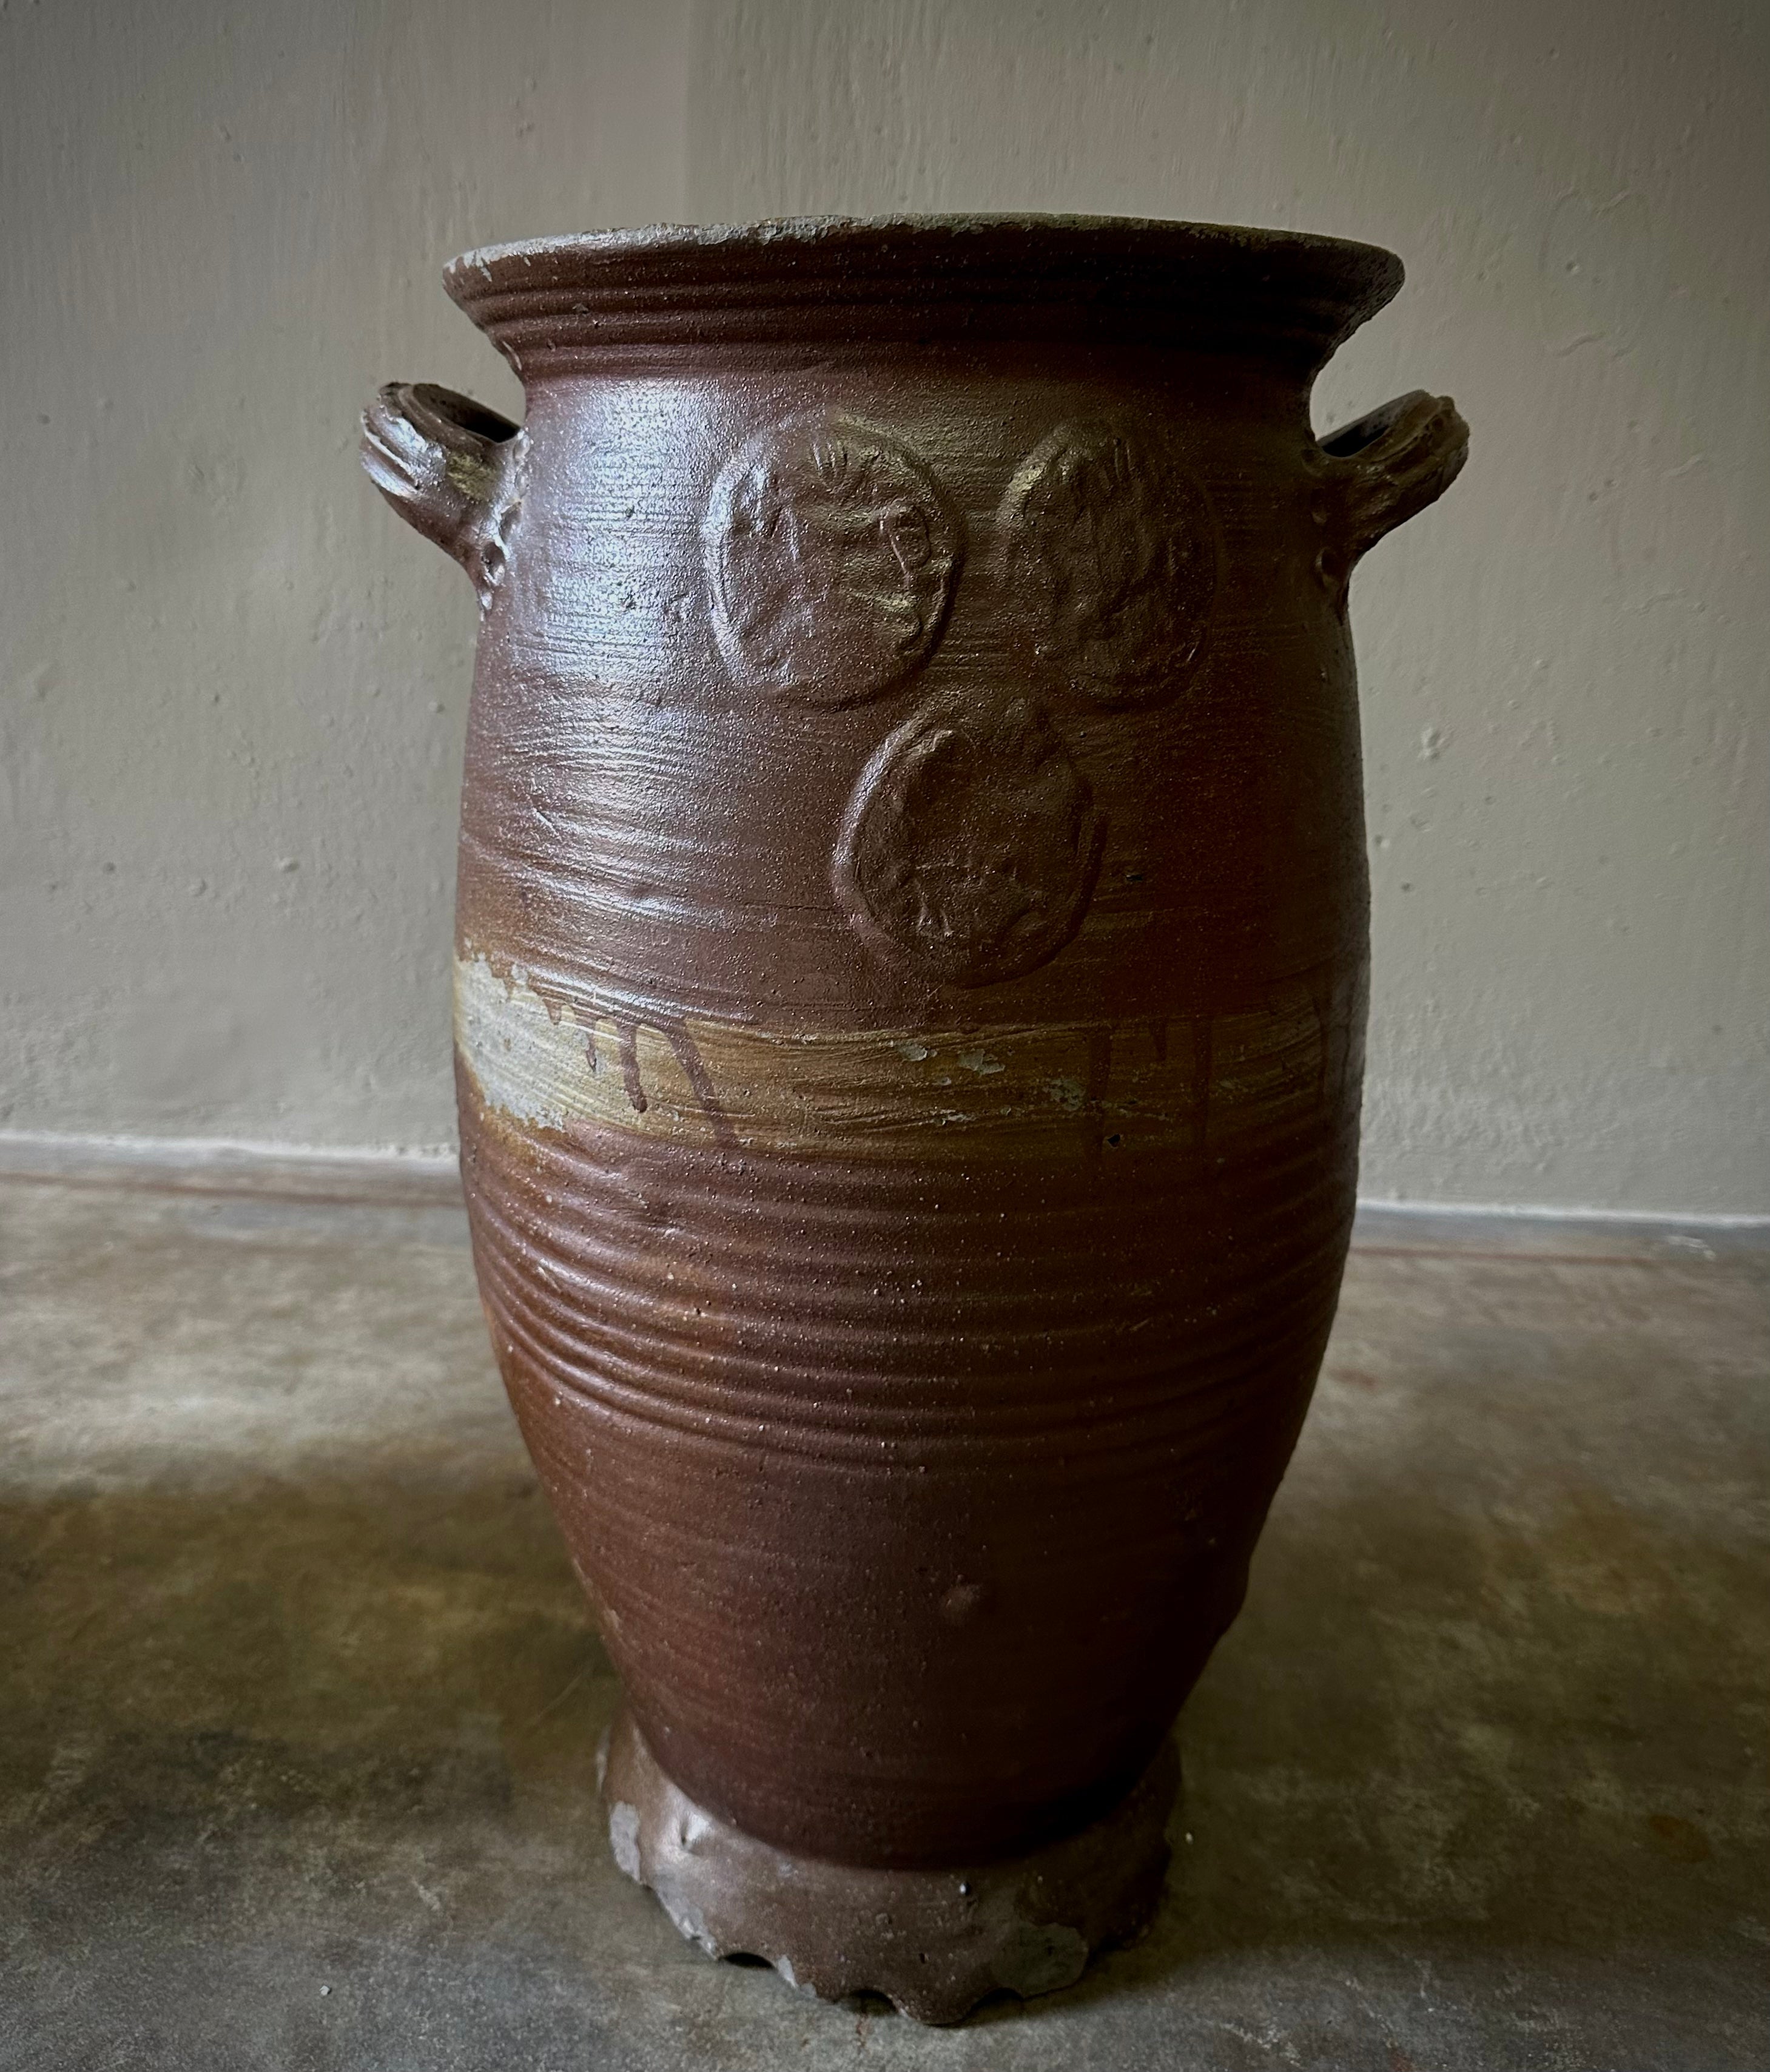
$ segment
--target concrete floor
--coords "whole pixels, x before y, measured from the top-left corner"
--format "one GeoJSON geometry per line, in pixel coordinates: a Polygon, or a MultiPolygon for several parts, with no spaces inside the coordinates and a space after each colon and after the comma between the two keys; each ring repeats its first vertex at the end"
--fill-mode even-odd
{"type": "Polygon", "coordinates": [[[458,1208],[10,1180],[0,1184],[0,1392],[5,1404],[0,1656],[0,2067],[554,2072],[917,2066],[965,2072],[1266,2067],[1716,2068],[1770,2065],[1770,1619],[1765,1493],[1770,1458],[1770,1260],[1760,1238],[1376,1217],[1364,1232],[1316,1407],[1257,1561],[1250,1600],[1181,1723],[1189,1789],[1166,1907],[1154,1932],[1064,1996],[988,2006],[961,2030],[931,2033],[871,2007],[808,2004],[768,1972],[703,1959],[610,1861],[592,1802],[593,1750],[615,1692],[491,1368],[458,1208]]]}

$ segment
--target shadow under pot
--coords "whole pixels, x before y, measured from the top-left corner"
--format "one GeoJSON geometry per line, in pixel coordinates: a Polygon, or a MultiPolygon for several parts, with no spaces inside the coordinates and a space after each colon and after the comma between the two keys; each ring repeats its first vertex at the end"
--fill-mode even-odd
{"type": "Polygon", "coordinates": [[[1146,1922],[1162,1889],[1177,1712],[1242,1600],[1250,1552],[1300,1429],[1334,1310],[1353,1204],[1367,960],[1367,894],[1347,580],[1359,555],[1453,479],[1467,434],[1448,401],[1411,394],[1323,443],[1309,430],[1309,385],[1333,347],[1398,289],[1392,254],[1327,238],[1167,224],[963,218],[606,233],[470,254],[446,283],[524,383],[523,428],[440,388],[391,386],[366,414],[365,463],[396,508],[467,568],[483,608],[460,832],[455,1009],[462,1163],[483,1304],[508,1392],[626,1692],[602,1781],[614,1856],[707,1950],[759,1955],[816,1994],[877,1991],[921,2020],[950,2023],[992,1991],[1045,1992],[1146,1922]]]}

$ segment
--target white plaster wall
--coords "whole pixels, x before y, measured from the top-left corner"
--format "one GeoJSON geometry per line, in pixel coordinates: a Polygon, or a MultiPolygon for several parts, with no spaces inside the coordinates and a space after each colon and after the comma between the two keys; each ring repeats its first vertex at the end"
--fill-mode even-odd
{"type": "Polygon", "coordinates": [[[1374,1196],[1727,1213],[1770,1211],[1770,770],[1765,755],[1770,446],[1770,16],[1740,6],[1351,1],[718,0],[707,6],[186,0],[140,8],[60,3],[0,13],[9,460],[0,649],[2,1128],[235,1136],[331,1144],[437,1143],[450,1132],[445,973],[453,808],[474,610],[460,575],[388,515],[354,473],[355,411],[380,378],[435,378],[512,408],[508,378],[435,285],[442,258],[489,238],[611,223],[836,210],[1062,208],[1287,224],[1374,239],[1404,254],[1410,286],[1323,378],[1324,426],[1416,384],[1454,393],[1475,428],[1471,467],[1446,501],[1377,550],[1357,580],[1375,882],[1377,971],[1365,1186],[1374,1196]]]}
{"type": "Polygon", "coordinates": [[[688,43],[683,0],[441,0],[441,5],[339,0],[53,0],[0,11],[0,319],[9,404],[0,558],[0,1128],[436,1145],[454,1136],[447,1016],[455,804],[476,610],[462,574],[390,513],[357,465],[358,413],[384,379],[436,380],[520,411],[520,388],[438,284],[454,252],[494,238],[682,215],[688,43]]]}

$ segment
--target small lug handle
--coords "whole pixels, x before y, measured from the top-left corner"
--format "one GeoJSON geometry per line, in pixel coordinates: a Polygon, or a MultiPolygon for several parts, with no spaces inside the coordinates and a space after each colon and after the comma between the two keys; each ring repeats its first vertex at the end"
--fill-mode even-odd
{"type": "Polygon", "coordinates": [[[519,467],[525,435],[516,424],[465,397],[432,384],[387,384],[363,415],[362,461],[376,487],[414,528],[441,546],[468,570],[484,608],[505,571],[510,530],[520,503],[519,467]]]}
{"type": "Polygon", "coordinates": [[[1324,574],[1343,581],[1361,555],[1392,530],[1437,500],[1460,472],[1468,455],[1468,429],[1451,399],[1415,390],[1382,405],[1322,441],[1320,519],[1329,536],[1320,557],[1324,574]]]}

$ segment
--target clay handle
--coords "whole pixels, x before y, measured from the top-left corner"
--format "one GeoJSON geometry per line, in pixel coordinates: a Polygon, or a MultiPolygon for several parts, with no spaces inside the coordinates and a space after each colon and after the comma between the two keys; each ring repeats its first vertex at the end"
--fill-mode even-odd
{"type": "Polygon", "coordinates": [[[1415,391],[1397,398],[1339,430],[1321,443],[1324,500],[1321,516],[1331,536],[1322,557],[1324,571],[1344,577],[1362,554],[1393,529],[1435,500],[1460,473],[1468,454],[1468,429],[1450,399],[1415,391]]]}
{"type": "Polygon", "coordinates": [[[440,545],[468,570],[484,606],[503,574],[509,528],[517,504],[516,467],[522,436],[519,426],[466,397],[433,384],[386,384],[363,416],[362,460],[367,473],[388,501],[417,530],[440,545]]]}

